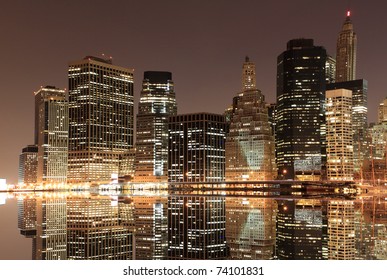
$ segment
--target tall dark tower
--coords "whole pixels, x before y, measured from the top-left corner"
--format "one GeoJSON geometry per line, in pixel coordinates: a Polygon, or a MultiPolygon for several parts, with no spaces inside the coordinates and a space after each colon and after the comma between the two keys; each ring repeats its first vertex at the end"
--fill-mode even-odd
{"type": "Polygon", "coordinates": [[[342,82],[356,79],[356,58],[357,38],[356,34],[353,30],[353,25],[350,17],[351,13],[350,11],[347,11],[347,15],[341,31],[339,34],[337,41],[336,64],[336,82],[342,82]]]}
{"type": "Polygon", "coordinates": [[[168,120],[169,116],[177,115],[177,108],[174,88],[174,84],[172,80],[172,73],[168,72],[152,71],[146,71],[144,75],[143,85],[140,97],[139,108],[137,118],[137,129],[135,170],[135,180],[141,182],[158,182],[162,181],[166,182],[168,179],[168,120]]]}
{"type": "Polygon", "coordinates": [[[297,39],[287,42],[287,50],[278,56],[277,65],[277,101],[276,124],[276,142],[277,164],[280,177],[285,178],[296,178],[302,180],[319,180],[323,174],[324,164],[326,160],[325,151],[325,119],[324,115],[325,93],[325,65],[327,57],[326,51],[323,47],[315,46],[312,39],[297,39]]]}

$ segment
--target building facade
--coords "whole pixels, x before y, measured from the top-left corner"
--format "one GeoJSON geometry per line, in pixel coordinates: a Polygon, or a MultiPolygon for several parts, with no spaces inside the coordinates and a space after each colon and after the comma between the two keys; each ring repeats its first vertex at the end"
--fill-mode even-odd
{"type": "Polygon", "coordinates": [[[168,120],[169,116],[176,115],[177,109],[175,94],[174,89],[174,84],[172,80],[172,75],[170,72],[148,71],[144,73],[144,78],[140,97],[139,108],[137,116],[136,147],[135,182],[166,182],[168,179],[168,120]]]}
{"type": "Polygon", "coordinates": [[[353,175],[354,171],[353,166],[353,150],[352,117],[352,91],[343,89],[326,91],[326,129],[327,133],[326,137],[327,141],[327,179],[335,181],[349,181],[354,179],[353,175]]]}
{"type": "Polygon", "coordinates": [[[325,88],[326,78],[325,67],[327,54],[323,47],[315,46],[312,39],[296,39],[288,42],[286,50],[277,58],[277,99],[276,122],[276,152],[278,172],[281,178],[287,178],[305,180],[318,180],[325,175],[324,168],[326,160],[325,153],[325,114],[324,110],[325,100],[325,88]]]}
{"type": "Polygon", "coordinates": [[[228,110],[226,114],[230,120],[226,141],[226,180],[231,181],[256,180],[270,180],[274,179],[276,175],[274,141],[274,137],[271,130],[268,113],[268,109],[265,102],[263,93],[257,89],[256,84],[255,65],[247,56],[243,65],[242,78],[242,92],[237,95],[233,100],[232,111],[228,110]]]}
{"type": "Polygon", "coordinates": [[[169,147],[168,170],[168,182],[215,182],[224,181],[225,177],[225,148],[226,126],[225,117],[221,115],[209,113],[196,113],[192,114],[178,115],[169,118],[169,147]]]}
{"type": "Polygon", "coordinates": [[[47,86],[39,89],[35,94],[35,116],[36,120],[35,135],[37,135],[38,155],[37,182],[44,184],[65,184],[67,180],[68,148],[68,129],[69,125],[68,120],[68,103],[65,90],[60,89],[52,86],[47,86]]]}
{"type": "Polygon", "coordinates": [[[88,56],[81,60],[70,63],[68,72],[69,82],[69,144],[68,177],[71,183],[96,181],[105,182],[110,180],[113,174],[119,174],[120,156],[130,150],[133,146],[133,70],[115,65],[109,60],[88,56]]]}

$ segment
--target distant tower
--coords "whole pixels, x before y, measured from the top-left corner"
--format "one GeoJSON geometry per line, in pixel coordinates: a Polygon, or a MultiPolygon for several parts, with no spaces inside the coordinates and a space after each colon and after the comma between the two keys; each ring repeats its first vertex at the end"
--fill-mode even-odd
{"type": "Polygon", "coordinates": [[[249,61],[247,56],[243,66],[242,75],[242,92],[233,98],[233,104],[232,109],[228,109],[226,113],[229,120],[229,130],[227,134],[226,147],[226,180],[231,181],[254,180],[273,180],[276,174],[275,163],[274,138],[271,129],[268,113],[268,109],[261,91],[257,89],[256,85],[255,64],[249,61]]]}
{"type": "Polygon", "coordinates": [[[337,40],[336,65],[336,82],[341,82],[348,81],[356,79],[356,60],[357,38],[356,34],[354,31],[352,22],[350,18],[351,12],[347,10],[347,15],[341,31],[337,40]]]}
{"type": "Polygon", "coordinates": [[[343,89],[339,89],[335,90],[326,91],[326,125],[327,137],[326,135],[327,143],[327,176],[328,180],[339,181],[346,181],[353,180],[353,174],[354,170],[353,165],[353,136],[351,119],[352,111],[352,91],[343,89]]]}
{"type": "Polygon", "coordinates": [[[133,70],[115,65],[109,60],[88,56],[81,60],[70,63],[68,71],[69,85],[69,138],[68,181],[72,183],[96,181],[110,182],[112,175],[119,174],[120,161],[123,155],[128,153],[133,146],[133,70]]]}
{"type": "Polygon", "coordinates": [[[144,73],[144,78],[140,97],[139,108],[137,118],[136,146],[135,175],[135,181],[142,182],[148,182],[167,181],[168,177],[168,120],[169,116],[176,115],[177,109],[175,94],[174,89],[174,84],[172,80],[172,73],[168,72],[148,71],[144,73]]]}
{"type": "Polygon", "coordinates": [[[67,179],[68,142],[68,102],[66,96],[65,90],[59,89],[52,86],[46,86],[35,92],[35,116],[38,120],[35,135],[37,135],[38,155],[38,160],[37,179],[38,183],[66,183],[67,179]]]}

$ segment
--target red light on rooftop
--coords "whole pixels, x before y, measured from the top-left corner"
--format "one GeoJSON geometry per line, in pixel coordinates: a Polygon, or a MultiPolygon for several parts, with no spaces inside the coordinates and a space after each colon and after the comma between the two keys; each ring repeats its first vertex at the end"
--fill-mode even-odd
{"type": "Polygon", "coordinates": [[[350,11],[347,11],[347,17],[350,17],[351,13],[350,11]]]}

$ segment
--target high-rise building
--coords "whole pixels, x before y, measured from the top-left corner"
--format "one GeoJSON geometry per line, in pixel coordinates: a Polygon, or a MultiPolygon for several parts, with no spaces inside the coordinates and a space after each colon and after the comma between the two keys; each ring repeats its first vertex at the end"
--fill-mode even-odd
{"type": "Polygon", "coordinates": [[[367,115],[368,111],[367,105],[367,101],[368,81],[362,79],[348,81],[332,83],[326,85],[326,90],[345,89],[352,91],[352,117],[351,121],[352,125],[353,140],[354,154],[354,169],[355,173],[361,173],[362,165],[367,149],[366,134],[367,136],[368,119],[367,115]]]}
{"type": "Polygon", "coordinates": [[[326,129],[327,151],[327,179],[335,181],[346,181],[353,180],[353,150],[352,113],[352,91],[343,89],[338,89],[336,90],[330,90],[326,91],[326,129]]]}
{"type": "Polygon", "coordinates": [[[38,158],[37,179],[38,183],[48,184],[59,183],[66,183],[67,179],[68,142],[68,103],[65,90],[59,89],[52,86],[47,86],[39,89],[35,94],[35,117],[37,120],[35,123],[35,134],[37,138],[38,152],[38,158]]]}
{"type": "Polygon", "coordinates": [[[233,100],[233,105],[230,118],[229,130],[227,134],[226,145],[226,180],[231,181],[254,180],[252,181],[263,180],[272,180],[276,175],[275,160],[274,141],[268,115],[268,109],[264,100],[264,96],[256,86],[255,65],[247,56],[243,65],[242,78],[242,92],[237,95],[233,100]]]}
{"type": "Polygon", "coordinates": [[[170,72],[148,71],[144,73],[144,78],[140,97],[139,108],[137,117],[136,148],[135,181],[140,182],[155,182],[162,181],[166,182],[168,179],[168,120],[169,116],[176,115],[177,109],[175,94],[174,89],[174,84],[172,80],[172,75],[170,72]]]}
{"type": "Polygon", "coordinates": [[[336,82],[341,82],[348,81],[356,79],[356,56],[357,42],[357,38],[356,34],[353,29],[353,25],[350,17],[351,15],[350,11],[347,11],[347,15],[341,31],[339,34],[337,41],[336,58],[336,82]]]}
{"type": "Polygon", "coordinates": [[[133,70],[115,65],[109,60],[88,56],[81,60],[70,63],[68,72],[69,80],[69,147],[68,170],[68,182],[74,182],[109,181],[113,174],[119,174],[120,156],[128,151],[133,145],[133,70]]]}
{"type": "Polygon", "coordinates": [[[325,157],[325,114],[324,110],[325,100],[325,89],[326,77],[325,68],[327,55],[325,48],[318,46],[314,46],[313,39],[296,39],[288,42],[286,51],[279,55],[277,62],[277,99],[276,122],[276,146],[277,166],[280,177],[285,178],[296,178],[302,180],[318,180],[324,175],[325,157]]]}
{"type": "Polygon", "coordinates": [[[210,182],[224,181],[225,177],[225,148],[226,126],[225,117],[221,115],[209,113],[192,113],[194,114],[177,115],[169,118],[169,147],[168,170],[168,178],[169,182],[210,182]]]}
{"type": "Polygon", "coordinates": [[[22,153],[19,156],[18,184],[36,184],[37,182],[38,155],[38,146],[36,145],[28,145],[22,149],[22,153]]]}

